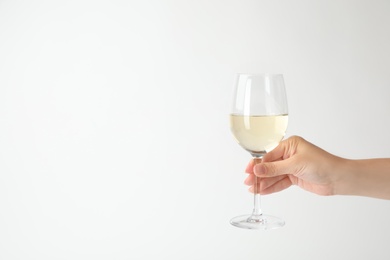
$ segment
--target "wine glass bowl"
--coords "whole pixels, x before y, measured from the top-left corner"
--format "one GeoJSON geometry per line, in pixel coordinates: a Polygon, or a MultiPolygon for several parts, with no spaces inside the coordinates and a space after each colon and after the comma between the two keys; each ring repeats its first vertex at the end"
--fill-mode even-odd
{"type": "MultiPolygon", "coordinates": [[[[283,76],[282,74],[238,74],[236,83],[234,89],[232,107],[230,118],[230,123],[231,131],[239,145],[251,154],[254,159],[255,163],[260,163],[263,156],[277,146],[284,136],[288,125],[288,115],[287,100],[283,76]]],[[[231,224],[240,228],[255,229],[271,229],[284,226],[284,221],[276,217],[264,214],[261,209],[260,196],[258,189],[258,179],[256,176],[254,187],[254,208],[252,213],[236,217],[231,220],[231,224]]]]}

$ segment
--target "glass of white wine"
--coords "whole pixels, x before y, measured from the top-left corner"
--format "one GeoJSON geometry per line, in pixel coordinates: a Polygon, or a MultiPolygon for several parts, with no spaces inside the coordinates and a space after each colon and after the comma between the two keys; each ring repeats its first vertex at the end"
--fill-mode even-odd
{"type": "MultiPolygon", "coordinates": [[[[287,129],[288,119],[288,113],[287,100],[283,76],[282,74],[238,74],[234,89],[232,109],[230,116],[230,124],[232,133],[240,146],[250,153],[254,159],[255,163],[259,163],[264,155],[276,147],[283,138],[287,129]]],[[[254,207],[252,213],[236,217],[231,220],[231,224],[240,228],[255,229],[272,229],[284,226],[285,222],[280,218],[264,214],[261,209],[260,195],[258,189],[259,178],[255,176],[254,191],[254,207]]]]}

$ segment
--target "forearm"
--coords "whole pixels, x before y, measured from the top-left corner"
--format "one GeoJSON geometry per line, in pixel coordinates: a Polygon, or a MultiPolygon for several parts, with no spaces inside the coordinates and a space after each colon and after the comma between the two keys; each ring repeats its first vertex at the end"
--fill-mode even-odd
{"type": "Polygon", "coordinates": [[[390,200],[390,159],[376,159],[354,160],[350,160],[344,159],[339,168],[340,172],[336,174],[340,177],[336,180],[335,189],[335,195],[354,195],[372,197],[390,200]]]}

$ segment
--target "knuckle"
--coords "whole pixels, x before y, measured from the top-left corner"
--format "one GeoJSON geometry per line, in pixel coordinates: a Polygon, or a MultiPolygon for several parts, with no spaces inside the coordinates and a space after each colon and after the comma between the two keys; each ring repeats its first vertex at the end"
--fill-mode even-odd
{"type": "Polygon", "coordinates": [[[304,139],[302,137],[295,135],[291,136],[289,139],[293,142],[294,142],[298,143],[303,141],[304,139]]]}
{"type": "Polygon", "coordinates": [[[271,176],[275,175],[276,173],[276,167],[274,163],[268,163],[265,168],[265,174],[271,176]]]}

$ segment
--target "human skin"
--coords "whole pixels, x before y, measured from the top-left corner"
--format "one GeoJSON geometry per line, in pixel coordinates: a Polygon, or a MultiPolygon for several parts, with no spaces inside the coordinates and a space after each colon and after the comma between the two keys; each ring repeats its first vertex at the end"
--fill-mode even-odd
{"type": "Polygon", "coordinates": [[[320,148],[298,136],[293,136],[283,141],[273,150],[264,156],[261,163],[255,164],[254,160],[250,161],[245,171],[250,175],[245,179],[245,184],[250,186],[249,191],[254,192],[254,182],[255,176],[259,177],[257,191],[261,194],[265,195],[284,190],[292,185],[296,185],[305,190],[316,194],[325,196],[336,195],[354,195],[385,199],[390,199],[390,158],[385,158],[354,160],[338,157],[320,148]]]}

